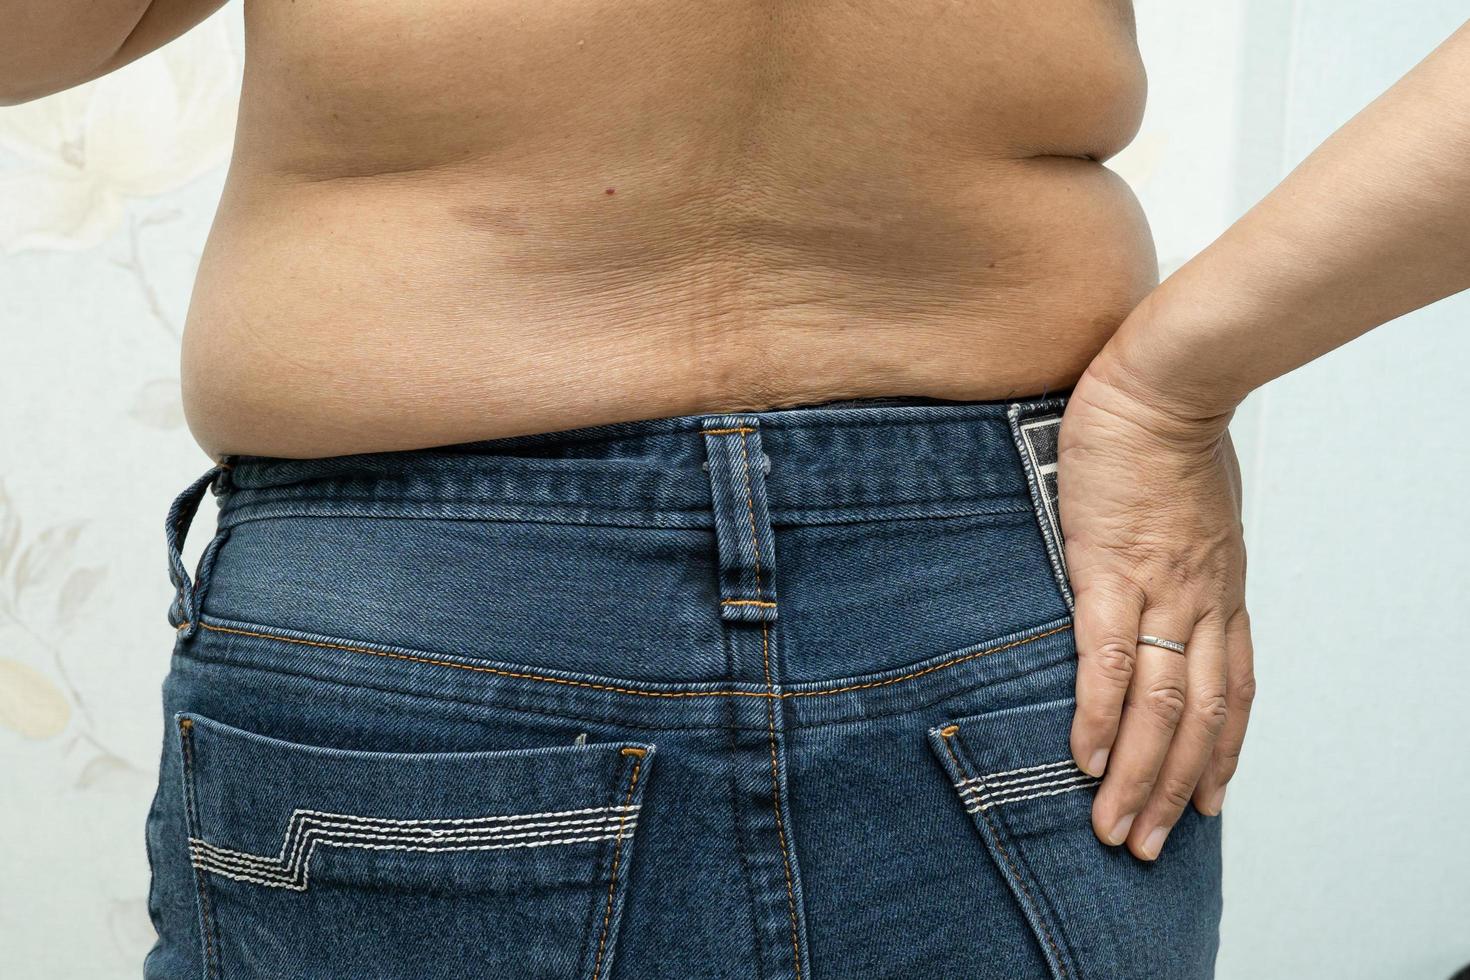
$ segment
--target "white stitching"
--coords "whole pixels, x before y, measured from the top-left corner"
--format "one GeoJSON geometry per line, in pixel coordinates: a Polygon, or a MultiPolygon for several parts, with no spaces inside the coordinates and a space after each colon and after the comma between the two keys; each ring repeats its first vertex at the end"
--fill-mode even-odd
{"type": "MultiPolygon", "coordinates": [[[[428,842],[407,838],[352,836],[314,836],[307,845],[308,863],[310,852],[317,844],[373,850],[406,850],[427,852],[496,849],[564,843],[574,838],[539,834],[511,834],[492,837],[468,837],[427,847],[428,842]],[[512,842],[493,846],[473,842],[505,840],[512,842]],[[364,843],[376,839],[381,843],[364,843]]],[[[270,874],[289,877],[289,871],[276,866],[269,860],[256,855],[219,848],[192,837],[190,843],[201,862],[238,867],[251,867],[270,874]]],[[[577,839],[605,839],[610,831],[603,831],[594,837],[577,839]]],[[[626,820],[625,826],[637,823],[626,820]]],[[[585,828],[593,832],[599,828],[585,828]]]]}
{"type": "Polygon", "coordinates": [[[1084,772],[1071,759],[1056,762],[1019,768],[962,780],[954,784],[971,814],[1005,804],[1040,798],[1093,787],[1102,781],[1084,772]],[[996,777],[1016,777],[1007,779],[996,779],[996,777]]]}
{"type": "Polygon", "coordinates": [[[545,837],[550,838],[616,826],[618,815],[572,821],[510,825],[497,829],[476,830],[460,828],[450,831],[425,831],[412,828],[405,832],[396,834],[386,832],[388,828],[343,827],[327,825],[306,827],[298,837],[290,860],[238,852],[201,841],[201,846],[224,855],[234,855],[254,863],[273,868],[290,868],[298,865],[301,850],[309,842],[337,843],[358,840],[387,840],[421,844],[424,851],[442,849],[437,845],[469,841],[545,837]],[[514,832],[526,828],[548,826],[574,827],[574,830],[551,831],[532,830],[522,833],[514,832]]]}
{"type": "MultiPolygon", "coordinates": [[[[207,862],[197,862],[196,866],[212,873],[236,880],[299,891],[305,891],[309,883],[309,867],[300,884],[280,879],[271,879],[236,871],[227,870],[222,866],[217,866],[207,862]]],[[[616,834],[603,834],[597,836],[530,842],[513,844],[435,848],[435,851],[495,850],[522,847],[530,847],[598,841],[612,839],[616,834]]],[[[367,849],[380,850],[419,850],[418,848],[383,845],[367,849]]],[[[631,828],[634,822],[630,821],[626,827],[631,828]]],[[[196,838],[190,843],[198,843],[196,838]]]]}
{"type": "Polygon", "coordinates": [[[1046,770],[1075,766],[1075,762],[1071,760],[1063,760],[1056,762],[991,773],[981,777],[975,777],[967,782],[973,782],[982,781],[989,782],[999,777],[1009,776],[1046,770]]]}
{"type": "Polygon", "coordinates": [[[977,790],[962,791],[962,795],[967,802],[982,802],[984,808],[1050,795],[1075,789],[1082,789],[1095,785],[1100,781],[1095,777],[1079,774],[1050,782],[1037,784],[992,794],[977,790]],[[1053,791],[1052,787],[1064,787],[1053,791]]]}
{"type": "MultiPolygon", "coordinates": [[[[314,837],[307,843],[304,858],[295,870],[250,863],[259,856],[237,852],[213,853],[203,841],[191,839],[191,861],[197,868],[229,877],[303,892],[308,888],[311,858],[317,844],[375,850],[435,852],[496,850],[609,840],[617,837],[618,827],[612,827],[602,832],[587,836],[511,835],[535,838],[499,843],[471,843],[425,846],[426,842],[413,840],[394,842],[394,838],[384,837],[382,843],[368,843],[337,838],[314,837]]],[[[628,820],[623,823],[623,833],[630,833],[637,821],[628,820]]],[[[506,834],[500,836],[479,840],[506,840],[506,834]]]]}
{"type": "MultiPolygon", "coordinates": [[[[466,841],[483,840],[504,840],[517,837],[536,838],[531,840],[520,840],[502,844],[447,843],[441,846],[426,847],[423,842],[410,839],[389,843],[358,843],[346,838],[314,836],[307,846],[307,865],[312,851],[318,844],[373,850],[394,850],[432,852],[506,849],[608,839],[617,835],[610,830],[592,836],[578,837],[539,835],[504,835],[488,838],[465,838],[466,841]]],[[[214,847],[197,838],[190,838],[191,853],[201,865],[243,868],[250,868],[283,880],[291,877],[287,870],[278,868],[256,855],[214,847]]],[[[624,829],[636,826],[636,820],[624,820],[624,829]]],[[[395,841],[390,837],[382,837],[382,841],[395,841]]],[[[309,878],[309,867],[302,875],[309,878]]]]}
{"type": "Polygon", "coordinates": [[[189,838],[191,862],[195,868],[258,884],[304,891],[308,888],[312,853],[318,844],[371,850],[438,851],[491,850],[614,839],[619,833],[632,833],[639,805],[632,805],[516,815],[430,820],[397,820],[299,809],[294,812],[280,852],[275,858],[219,847],[198,838],[189,838]],[[533,818],[569,816],[595,814],[561,821],[541,821],[533,818]]]}
{"type": "Polygon", "coordinates": [[[279,867],[299,867],[300,851],[313,832],[319,834],[332,831],[366,830],[370,832],[393,830],[426,834],[431,838],[451,833],[483,831],[487,838],[497,833],[497,828],[485,825],[506,821],[499,831],[548,826],[569,826],[594,822],[588,817],[560,823],[534,823],[532,818],[581,814],[618,814],[623,808],[601,807],[559,812],[546,812],[533,814],[435,820],[399,820],[301,810],[294,811],[282,852],[274,864],[279,867]],[[284,848],[294,837],[296,844],[288,862],[284,848]],[[307,823],[317,824],[308,830],[307,823]],[[447,825],[449,830],[437,829],[447,825]]]}
{"type": "Polygon", "coordinates": [[[1072,773],[1054,777],[1046,780],[1039,780],[998,789],[993,789],[984,785],[967,787],[961,790],[962,794],[990,797],[999,797],[1010,796],[1031,791],[1037,789],[1058,785],[1081,778],[1093,778],[1084,773],[1072,773]]]}
{"type": "Polygon", "coordinates": [[[623,809],[615,807],[598,807],[572,810],[465,818],[450,818],[421,820],[377,818],[304,809],[294,810],[281,853],[274,862],[277,867],[297,867],[300,857],[300,851],[308,836],[305,825],[310,822],[320,827],[321,831],[365,829],[371,831],[395,830],[400,831],[414,831],[431,835],[445,835],[464,828],[491,831],[494,823],[504,823],[504,830],[540,826],[568,826],[589,821],[584,815],[616,814],[623,809]],[[583,817],[579,820],[538,824],[529,822],[544,817],[583,817]],[[297,843],[288,862],[285,847],[293,840],[297,843]]]}
{"type": "Polygon", "coordinates": [[[1075,765],[1070,765],[1065,769],[1060,769],[1007,779],[999,780],[985,779],[985,785],[993,788],[1004,787],[1027,788],[1027,785],[1045,781],[1059,776],[1073,773],[1076,769],[1075,765]]]}
{"type": "Polygon", "coordinates": [[[416,820],[406,819],[369,817],[300,808],[293,812],[293,821],[305,816],[313,816],[336,821],[346,821],[407,827],[412,826],[444,826],[488,823],[494,821],[519,821],[543,818],[605,813],[618,811],[625,808],[605,806],[567,810],[464,818],[440,818],[416,820]]]}

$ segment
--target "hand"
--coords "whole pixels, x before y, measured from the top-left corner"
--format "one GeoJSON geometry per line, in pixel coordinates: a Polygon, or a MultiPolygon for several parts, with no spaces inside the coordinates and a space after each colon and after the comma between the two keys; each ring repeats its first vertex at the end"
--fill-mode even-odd
{"type": "Polygon", "coordinates": [[[1159,397],[1159,385],[1143,384],[1104,349],[1074,388],[1059,432],[1058,495],[1069,577],[1075,597],[1075,637],[1079,658],[1071,748],[1077,764],[1091,775],[1105,775],[1091,811],[1095,833],[1108,845],[1125,842],[1138,858],[1152,861],[1190,800],[1205,815],[1217,814],[1240,753],[1254,690],[1251,638],[1244,602],[1245,553],[1242,534],[1240,473],[1227,427],[1231,413],[1201,418],[1159,397]],[[1186,643],[1186,654],[1136,642],[1143,634],[1186,643]]]}

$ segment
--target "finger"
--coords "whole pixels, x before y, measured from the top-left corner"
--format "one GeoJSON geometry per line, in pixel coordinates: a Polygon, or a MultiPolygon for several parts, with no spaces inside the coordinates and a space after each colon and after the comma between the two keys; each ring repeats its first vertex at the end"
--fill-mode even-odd
{"type": "Polygon", "coordinates": [[[1121,710],[1133,674],[1136,640],[1143,603],[1142,593],[1124,584],[1113,586],[1094,585],[1075,594],[1074,635],[1078,653],[1078,668],[1076,682],[1076,707],[1070,739],[1073,756],[1079,767],[1092,776],[1102,776],[1117,734],[1121,710]]]}
{"type": "Polygon", "coordinates": [[[1226,685],[1226,648],[1224,616],[1205,617],[1196,626],[1188,642],[1185,663],[1187,678],[1185,708],[1148,801],[1131,827],[1129,838],[1130,851],[1142,859],[1153,860],[1158,856],[1168,835],[1190,801],[1210,761],[1227,716],[1226,685]]]}
{"type": "MultiPolygon", "coordinates": [[[[1149,797],[1184,709],[1187,686],[1186,655],[1153,645],[1139,644],[1132,678],[1122,712],[1118,734],[1103,781],[1093,805],[1094,829],[1107,844],[1123,843],[1135,819],[1149,797]]],[[[1140,633],[1176,640],[1192,635],[1194,615],[1172,610],[1144,609],[1140,633]]]]}
{"type": "Polygon", "coordinates": [[[1221,811],[1226,785],[1236,771],[1256,690],[1253,662],[1253,647],[1248,614],[1242,609],[1227,622],[1225,629],[1226,675],[1226,720],[1213,751],[1211,760],[1195,792],[1196,805],[1204,814],[1215,815],[1221,811]]]}

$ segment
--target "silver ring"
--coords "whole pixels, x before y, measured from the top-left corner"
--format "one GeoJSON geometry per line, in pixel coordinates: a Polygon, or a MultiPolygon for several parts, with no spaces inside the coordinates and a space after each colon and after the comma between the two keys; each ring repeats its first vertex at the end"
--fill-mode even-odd
{"type": "Polygon", "coordinates": [[[1148,635],[1140,635],[1137,639],[1137,643],[1141,645],[1149,645],[1158,647],[1182,654],[1186,653],[1186,644],[1179,642],[1148,635]]]}

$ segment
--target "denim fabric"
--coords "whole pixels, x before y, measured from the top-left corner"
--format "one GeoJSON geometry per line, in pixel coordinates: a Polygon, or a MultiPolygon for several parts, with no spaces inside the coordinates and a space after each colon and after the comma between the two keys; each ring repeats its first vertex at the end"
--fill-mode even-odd
{"type": "Polygon", "coordinates": [[[1220,910],[1219,821],[1188,809],[1155,864],[1096,840],[1088,816],[1095,783],[1069,760],[1075,653],[1055,509],[1055,432],[1063,398],[1008,403],[876,399],[734,415],[660,419],[420,451],[313,460],[237,458],[205,475],[176,501],[167,523],[177,642],[165,687],[161,777],[147,827],[157,943],[145,965],[148,978],[507,978],[511,980],[834,980],[850,978],[1200,978],[1212,975],[1220,910]],[[220,508],[217,532],[191,575],[178,556],[191,516],[211,489],[220,508]]]}

